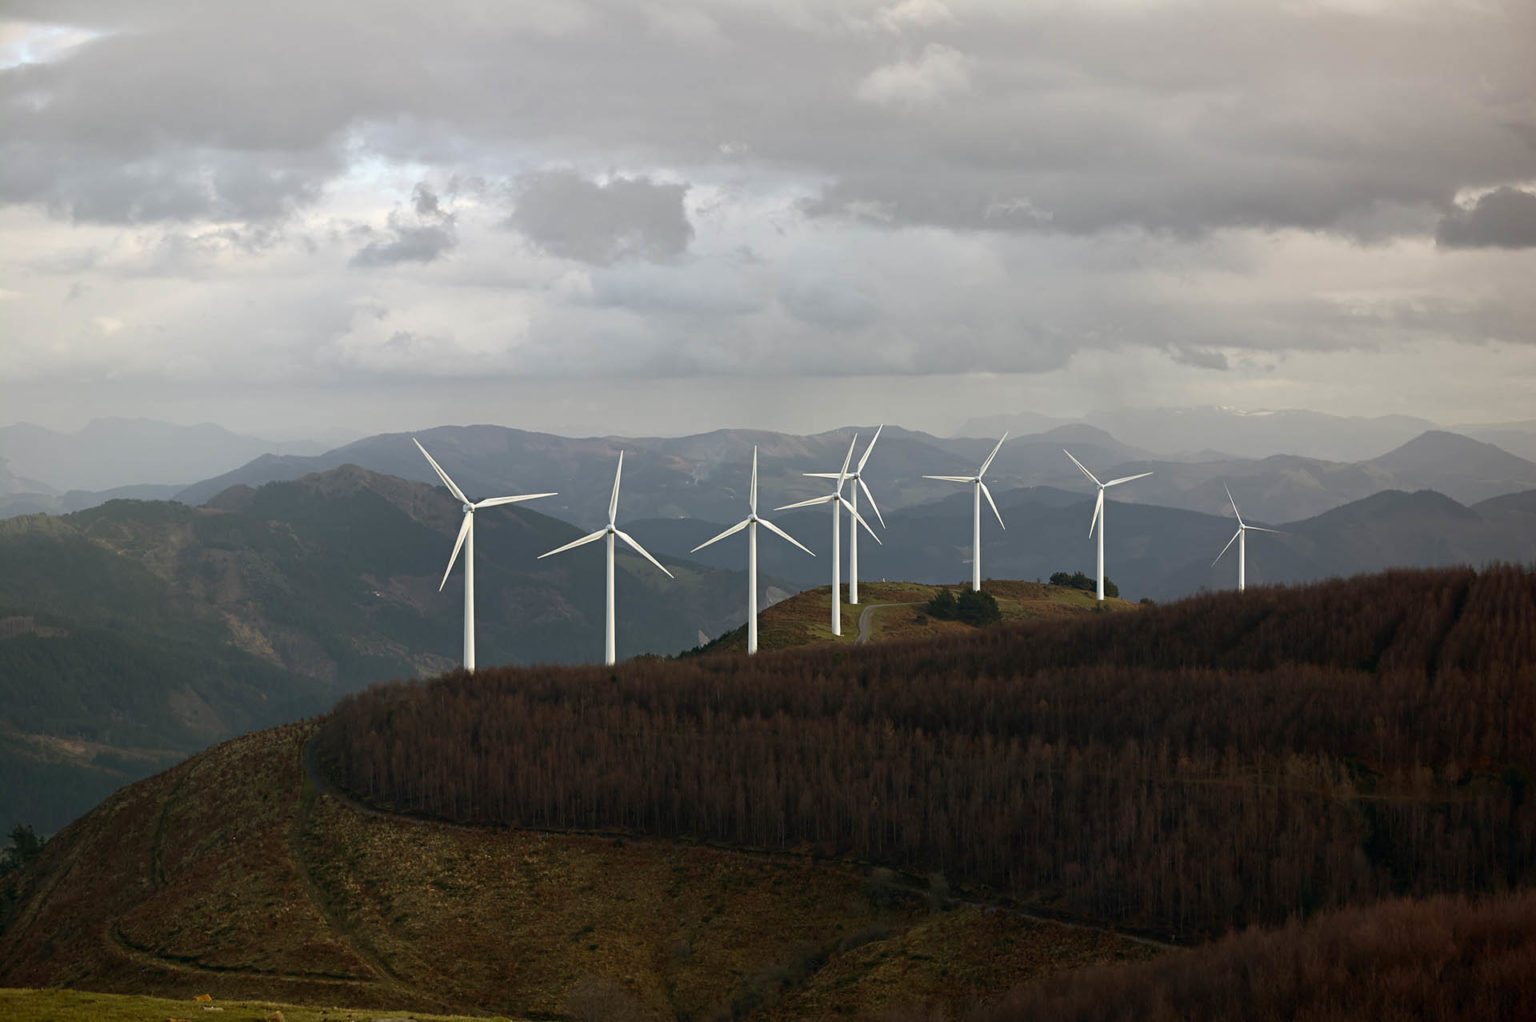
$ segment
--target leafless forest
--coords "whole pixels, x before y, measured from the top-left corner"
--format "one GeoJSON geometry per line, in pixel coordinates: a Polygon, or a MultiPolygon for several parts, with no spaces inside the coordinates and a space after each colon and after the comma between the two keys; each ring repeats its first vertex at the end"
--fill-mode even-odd
{"type": "Polygon", "coordinates": [[[639,660],[611,668],[506,669],[375,688],[345,700],[325,722],[319,740],[326,769],[356,797],[397,810],[471,824],[614,831],[849,857],[990,888],[1028,905],[1191,940],[1403,894],[1496,893],[1536,880],[1536,809],[1526,790],[1536,770],[1536,574],[1519,567],[1399,572],[1296,588],[1213,594],[1142,611],[987,630],[960,640],[677,661],[639,660]]]}

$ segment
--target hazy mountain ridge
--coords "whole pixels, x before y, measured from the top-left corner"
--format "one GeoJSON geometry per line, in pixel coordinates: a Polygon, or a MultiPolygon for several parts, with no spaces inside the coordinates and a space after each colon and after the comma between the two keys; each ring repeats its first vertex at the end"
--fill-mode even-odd
{"type": "MultiPolygon", "coordinates": [[[[1536,561],[1536,490],[1506,495],[1468,507],[1434,491],[1384,491],[1304,520],[1282,523],[1260,513],[1261,503],[1233,484],[1247,522],[1284,530],[1282,535],[1251,533],[1247,539],[1248,584],[1300,583],[1392,568],[1536,561]]],[[[1237,527],[1232,516],[1111,500],[1107,503],[1106,572],[1128,598],[1172,599],[1204,590],[1236,587],[1236,548],[1212,564],[1237,527]]],[[[989,509],[983,508],[982,575],[1002,579],[1044,579],[1056,571],[1095,571],[1095,541],[1088,531],[1094,501],[1088,494],[1044,486],[993,492],[1007,527],[1000,530],[989,509]]],[[[860,535],[860,578],[948,584],[969,577],[972,497],[960,487],[944,500],[888,512],[880,544],[860,535]]],[[[817,554],[814,559],[773,538],[759,543],[759,567],[806,587],[829,582],[830,514],[820,507],[776,514],[771,518],[817,554]]],[[[726,526],[692,520],[644,523],[656,546],[679,556],[726,526]]],[[[719,568],[741,562],[741,551],[721,544],[690,556],[719,568]]],[[[842,539],[846,555],[848,540],[845,518],[842,539]]]]}
{"type": "MultiPolygon", "coordinates": [[[[491,426],[440,427],[415,434],[472,496],[551,489],[560,493],[543,505],[549,512],[589,528],[600,526],[619,450],[626,450],[624,507],[636,518],[696,518],[708,521],[735,521],[744,506],[752,446],[759,446],[762,508],[821,495],[826,486],[803,473],[838,470],[856,431],[855,465],[874,430],[845,428],[809,437],[729,429],[681,438],[568,438],[491,426]]],[[[1009,438],[987,474],[993,492],[1036,485],[1088,492],[1091,485],[1061,452],[1067,448],[1103,480],[1150,470],[1153,475],[1114,495],[1128,501],[1222,514],[1227,507],[1224,484],[1230,484],[1272,520],[1298,520],[1384,490],[1436,488],[1464,503],[1536,487],[1536,464],[1475,440],[1441,432],[1427,433],[1373,460],[1348,463],[1285,454],[1259,459],[1169,460],[1087,424],[1070,424],[1039,434],[1009,438]]],[[[947,439],[888,426],[867,464],[867,482],[883,513],[945,498],[955,487],[922,476],[974,472],[996,441],[971,438],[947,439]]],[[[175,499],[197,505],[237,482],[252,486],[352,462],[376,471],[429,483],[436,479],[406,434],[383,434],[314,457],[264,456],[236,470],[184,489],[175,499]]]]}
{"type": "Polygon", "coordinates": [[[0,513],[70,512],[115,499],[168,499],[191,482],[241,465],[270,452],[306,454],[321,453],[332,445],[316,441],[277,441],[240,434],[210,423],[185,426],[145,419],[97,418],[78,431],[66,433],[23,422],[0,428],[0,513]]]}

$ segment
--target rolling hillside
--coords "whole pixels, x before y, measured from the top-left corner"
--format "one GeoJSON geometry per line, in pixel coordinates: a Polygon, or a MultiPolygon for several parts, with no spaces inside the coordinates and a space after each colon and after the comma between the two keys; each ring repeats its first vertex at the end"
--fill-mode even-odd
{"type": "MultiPolygon", "coordinates": [[[[207,508],[127,500],[62,517],[30,516],[0,522],[0,826],[24,822],[51,832],[122,784],[232,734],[318,713],[343,693],[376,681],[441,672],[459,661],[463,586],[458,568],[443,593],[437,590],[460,520],[459,506],[440,489],[346,467],[288,483],[226,491],[207,508]]],[[[601,654],[603,609],[601,552],[591,547],[543,562],[536,556],[578,535],[575,528],[526,508],[483,513],[477,529],[478,651],[481,664],[594,660],[601,654]]],[[[700,569],[673,560],[674,582],[631,555],[618,558],[619,651],[673,653],[734,625],[740,574],[700,569]]]]}
{"type": "Polygon", "coordinates": [[[1038,618],[950,637],[593,667],[485,670],[351,695],[323,720],[245,735],[122,791],[54,838],[34,863],[0,883],[0,984],[367,1005],[550,1018],[599,1002],[608,1017],[1084,1017],[1133,987],[1139,1004],[1233,1007],[1197,970],[1231,978],[1254,1017],[1292,1017],[1301,1009],[1386,995],[1436,1005],[1451,991],[1473,1006],[1529,995],[1529,887],[1536,878],[1536,805],[1523,796],[1536,766],[1536,574],[1509,569],[1391,573],[1303,588],[1215,594],[1130,613],[1038,618]],[[1192,944],[1233,937],[1186,954],[1110,932],[1109,926],[1192,944]],[[1396,970],[1387,988],[1361,964],[1386,957],[1396,970]]]}
{"type": "Polygon", "coordinates": [[[369,812],[305,780],[303,749],[314,728],[305,724],[244,736],[121,792],[49,843],[37,868],[21,878],[8,912],[0,892],[0,985],[80,987],[177,997],[251,998],[543,1018],[570,1018],[572,1003],[596,1002],[608,1018],[838,1017],[933,1001],[956,1010],[1031,976],[1092,962],[1147,957],[1153,949],[1124,937],[960,905],[940,912],[945,895],[932,881],[809,857],[735,852],[702,845],[540,832],[453,828],[369,812]]]}

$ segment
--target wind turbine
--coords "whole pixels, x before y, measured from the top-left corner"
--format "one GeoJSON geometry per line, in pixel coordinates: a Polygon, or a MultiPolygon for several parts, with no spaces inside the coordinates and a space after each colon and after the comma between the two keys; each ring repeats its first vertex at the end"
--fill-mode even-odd
{"type": "Polygon", "coordinates": [[[1236,532],[1212,563],[1213,568],[1231,546],[1235,540],[1238,544],[1238,588],[1241,593],[1245,587],[1245,535],[1248,530],[1280,534],[1279,530],[1270,529],[1244,523],[1228,487],[1223,483],[1238,522],[1238,528],[1236,532]]]}
{"type": "Polygon", "coordinates": [[[814,553],[778,527],[757,515],[757,447],[754,446],[752,470],[749,494],[749,517],[695,548],[690,553],[696,552],[745,528],[749,531],[749,602],[747,652],[751,655],[757,653],[758,641],[757,576],[757,527],[759,523],[814,557],[814,553]]]}
{"type": "Polygon", "coordinates": [[[616,662],[614,576],[614,537],[618,537],[670,577],[675,578],[666,568],[626,533],[617,529],[615,524],[624,452],[620,451],[609,508],[608,523],[606,527],[541,555],[539,560],[601,539],[606,539],[606,608],[605,631],[605,665],[612,665],[616,662]]]}
{"type": "Polygon", "coordinates": [[[973,512],[973,544],[972,551],[973,573],[972,589],[979,592],[981,587],[981,557],[980,553],[981,537],[981,497],[985,496],[1001,526],[1006,529],[990,492],[983,482],[983,476],[1000,449],[1008,434],[1005,432],[974,476],[966,476],[928,475],[923,478],[972,484],[974,501],[973,512]]]}
{"type": "MultiPolygon", "coordinates": [[[[877,430],[857,465],[855,471],[844,477],[854,483],[850,490],[849,508],[853,514],[857,515],[859,490],[863,490],[883,529],[883,518],[861,474],[866,464],[883,428],[883,423],[877,430]]],[[[858,531],[850,524],[849,604],[855,605],[859,604],[858,589],[858,531]]],[[[838,478],[838,473],[804,473],[805,476],[823,478],[838,478]]]]}
{"type": "Polygon", "coordinates": [[[1065,453],[1090,481],[1099,487],[1093,517],[1089,527],[1091,536],[1096,526],[1098,531],[1097,544],[1097,598],[1100,602],[1105,598],[1104,585],[1104,524],[1105,490],[1110,487],[1149,476],[1154,473],[1148,472],[1119,478],[1106,482],[1101,482],[1069,452],[1063,449],[1065,453]]]}
{"type": "Polygon", "coordinates": [[[438,464],[414,436],[413,441],[451,493],[460,501],[463,507],[463,518],[454,548],[440,585],[441,593],[461,549],[465,551],[464,585],[463,666],[468,672],[476,669],[474,630],[474,513],[479,509],[556,495],[554,492],[490,498],[477,502],[472,502],[438,464]]]}
{"type": "Polygon", "coordinates": [[[840,520],[841,508],[849,507],[853,523],[863,526],[877,542],[881,542],[866,521],[851,507],[841,493],[842,486],[848,477],[848,470],[857,437],[855,433],[840,472],[834,475],[826,474],[827,478],[836,478],[836,487],[831,494],[779,507],[774,510],[786,510],[831,502],[833,511],[832,555],[831,630],[834,636],[841,636],[840,520]]]}

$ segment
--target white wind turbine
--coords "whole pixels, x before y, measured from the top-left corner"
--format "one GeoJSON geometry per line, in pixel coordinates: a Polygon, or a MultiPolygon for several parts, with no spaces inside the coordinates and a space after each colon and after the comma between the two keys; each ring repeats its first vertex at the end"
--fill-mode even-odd
{"type": "Polygon", "coordinates": [[[1098,531],[1097,542],[1097,598],[1100,602],[1105,598],[1104,585],[1104,525],[1105,491],[1109,487],[1149,476],[1154,473],[1148,472],[1101,482],[1069,452],[1063,449],[1065,453],[1082,472],[1090,480],[1098,487],[1097,497],[1093,517],[1090,524],[1090,536],[1094,533],[1095,525],[1098,531]]]}
{"type": "Polygon", "coordinates": [[[620,451],[609,508],[608,523],[606,527],[541,555],[539,559],[563,552],[602,539],[606,539],[605,665],[612,665],[616,662],[614,576],[614,537],[618,537],[670,577],[676,577],[625,532],[617,529],[615,523],[624,452],[620,451]]]}
{"type": "Polygon", "coordinates": [[[459,499],[463,507],[463,519],[454,548],[440,585],[441,592],[461,549],[465,551],[464,585],[463,666],[468,672],[476,669],[474,631],[474,512],[480,509],[556,495],[554,492],[490,498],[475,503],[470,500],[414,437],[413,441],[455,498],[459,499]]]}
{"type": "Polygon", "coordinates": [[[1235,540],[1238,544],[1238,588],[1241,593],[1245,587],[1245,536],[1247,531],[1256,531],[1280,534],[1279,530],[1270,529],[1244,523],[1228,487],[1224,485],[1238,523],[1238,528],[1236,532],[1212,563],[1213,568],[1231,546],[1235,540]]]}
{"type": "Polygon", "coordinates": [[[806,552],[815,555],[811,551],[777,526],[757,515],[757,449],[754,445],[752,470],[749,493],[749,517],[695,548],[691,552],[696,552],[745,528],[748,530],[749,544],[749,598],[747,651],[749,655],[756,653],[758,645],[757,528],[760,524],[806,552]]]}
{"type": "Polygon", "coordinates": [[[947,481],[966,483],[973,485],[973,543],[972,552],[973,574],[972,589],[979,592],[981,587],[981,557],[980,553],[981,537],[981,497],[985,496],[1001,526],[1006,529],[990,492],[983,481],[983,476],[1000,449],[1008,434],[1005,432],[974,476],[927,475],[923,478],[947,481]]]}
{"type": "MultiPolygon", "coordinates": [[[[884,524],[882,515],[861,475],[883,427],[883,423],[877,430],[853,472],[844,477],[854,484],[850,489],[848,505],[853,514],[857,515],[859,490],[862,489],[883,528],[884,524]]],[[[850,549],[848,601],[851,606],[859,604],[858,587],[858,530],[850,524],[850,549]]],[[[836,479],[838,473],[804,473],[805,476],[836,479]]]]}
{"type": "Polygon", "coordinates": [[[835,478],[836,486],[832,494],[779,507],[774,510],[786,510],[826,503],[831,503],[833,512],[832,554],[831,629],[833,636],[841,636],[841,595],[840,532],[841,508],[848,507],[852,518],[851,530],[856,525],[862,525],[877,542],[881,542],[870,526],[848,503],[841,493],[842,487],[848,476],[848,469],[857,438],[855,434],[840,472],[835,475],[827,474],[828,478],[835,478]]]}

